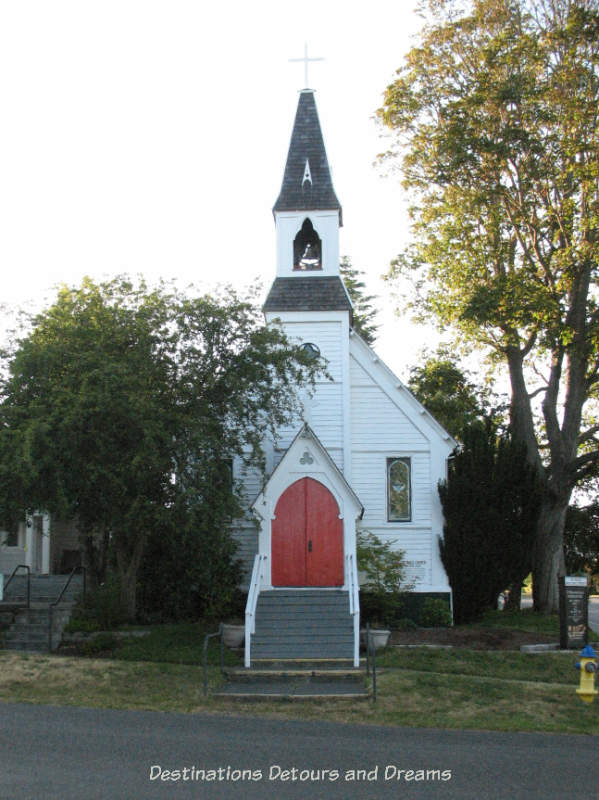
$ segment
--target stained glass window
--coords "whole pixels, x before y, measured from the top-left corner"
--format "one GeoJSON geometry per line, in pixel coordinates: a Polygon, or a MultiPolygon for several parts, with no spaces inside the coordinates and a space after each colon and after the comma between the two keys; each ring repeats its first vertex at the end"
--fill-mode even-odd
{"type": "Polygon", "coordinates": [[[388,521],[409,521],[411,518],[411,494],[410,477],[411,467],[409,458],[396,458],[387,460],[387,484],[388,506],[388,521]]]}

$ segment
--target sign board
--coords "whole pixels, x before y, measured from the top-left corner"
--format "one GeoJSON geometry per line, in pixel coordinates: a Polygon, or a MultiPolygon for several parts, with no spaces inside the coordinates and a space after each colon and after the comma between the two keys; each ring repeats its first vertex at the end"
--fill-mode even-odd
{"type": "Polygon", "coordinates": [[[559,577],[560,617],[560,649],[577,649],[585,646],[588,642],[588,582],[586,577],[572,576],[559,577]]]}
{"type": "Polygon", "coordinates": [[[579,576],[565,576],[564,579],[565,586],[580,586],[587,587],[588,583],[588,580],[586,576],[581,577],[579,576]]]}

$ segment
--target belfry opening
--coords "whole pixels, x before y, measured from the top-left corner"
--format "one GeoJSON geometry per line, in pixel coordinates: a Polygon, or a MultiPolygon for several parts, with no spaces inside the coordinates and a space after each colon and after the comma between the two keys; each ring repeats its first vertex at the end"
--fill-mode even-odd
{"type": "Polygon", "coordinates": [[[293,248],[294,256],[293,269],[302,271],[322,269],[322,245],[321,240],[313,226],[309,218],[305,218],[301,228],[294,240],[293,248]]]}

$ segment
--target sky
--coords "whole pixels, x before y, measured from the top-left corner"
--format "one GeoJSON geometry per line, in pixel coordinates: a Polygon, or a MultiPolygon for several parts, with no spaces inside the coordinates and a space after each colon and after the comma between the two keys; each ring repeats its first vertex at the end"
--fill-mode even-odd
{"type": "Polygon", "coordinates": [[[407,200],[397,174],[386,176],[373,163],[386,144],[373,117],[385,90],[421,25],[413,0],[331,0],[228,2],[140,0],[5,0],[0,5],[0,261],[4,307],[34,310],[52,299],[57,284],[78,285],[85,274],[99,280],[124,272],[154,281],[162,277],[208,290],[220,282],[242,287],[259,278],[267,291],[275,273],[275,231],[271,210],[280,188],[299,90],[305,87],[303,65],[288,60],[302,56],[307,42],[310,55],[326,59],[310,65],[310,88],[314,89],[334,184],[344,215],[340,248],[367,277],[368,290],[379,296],[381,330],[376,350],[403,380],[431,333],[393,315],[390,288],[379,279],[408,238],[407,200]]]}

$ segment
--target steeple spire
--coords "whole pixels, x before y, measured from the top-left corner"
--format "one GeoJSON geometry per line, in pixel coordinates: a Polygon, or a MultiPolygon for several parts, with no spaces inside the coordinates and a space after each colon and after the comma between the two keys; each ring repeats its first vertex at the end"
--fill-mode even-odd
{"type": "Polygon", "coordinates": [[[336,210],[339,214],[339,224],[342,225],[342,209],[334,190],[317,111],[313,90],[305,89],[300,92],[298,105],[280,193],[272,212],[323,210],[336,210]]]}

